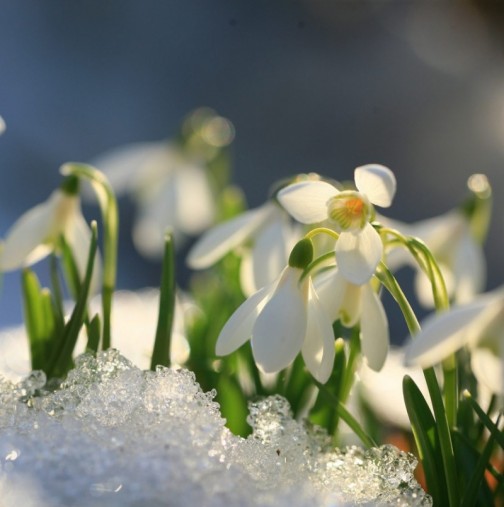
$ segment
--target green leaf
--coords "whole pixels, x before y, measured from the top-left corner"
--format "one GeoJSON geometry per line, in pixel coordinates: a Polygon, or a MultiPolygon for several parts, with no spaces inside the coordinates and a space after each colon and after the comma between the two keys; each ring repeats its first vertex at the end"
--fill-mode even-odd
{"type": "Polygon", "coordinates": [[[434,505],[444,506],[449,504],[445,485],[446,482],[442,465],[442,458],[439,443],[439,437],[437,431],[436,423],[427,403],[424,398],[421,392],[409,375],[403,378],[403,394],[406,407],[412,428],[413,433],[418,449],[420,459],[423,465],[429,494],[433,497],[434,505]]]}
{"type": "Polygon", "coordinates": [[[95,257],[97,246],[97,226],[96,222],[92,222],[91,227],[91,238],[85,277],[72,314],[64,329],[61,346],[53,352],[47,373],[50,379],[51,376],[60,377],[66,374],[72,364],[72,356],[79,333],[86,317],[86,310],[92,276],[95,257]]]}
{"type": "Polygon", "coordinates": [[[49,289],[42,289],[35,273],[28,269],[22,271],[22,286],[24,313],[24,319],[29,341],[31,358],[31,367],[35,370],[45,370],[47,366],[48,350],[52,342],[55,326],[55,318],[51,300],[51,295],[49,289]]]}
{"type": "Polygon", "coordinates": [[[160,288],[160,297],[157,328],[151,362],[151,369],[154,370],[157,365],[170,366],[170,349],[172,328],[175,310],[175,252],[172,234],[165,235],[165,245],[160,288]]]}
{"type": "Polygon", "coordinates": [[[86,326],[88,338],[88,341],[86,347],[86,351],[96,354],[98,350],[101,336],[101,323],[100,318],[97,313],[86,326]]]}
{"type": "Polygon", "coordinates": [[[220,404],[222,416],[227,420],[226,426],[236,435],[247,436],[252,431],[246,422],[246,418],[248,414],[248,410],[247,401],[238,382],[234,376],[229,376],[225,374],[219,374],[217,381],[217,400],[220,404]]]}

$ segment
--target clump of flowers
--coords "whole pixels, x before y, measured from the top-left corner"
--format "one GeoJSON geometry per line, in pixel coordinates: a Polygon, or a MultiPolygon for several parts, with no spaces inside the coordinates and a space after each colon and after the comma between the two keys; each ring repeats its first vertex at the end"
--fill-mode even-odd
{"type": "MultiPolygon", "coordinates": [[[[387,428],[394,425],[417,450],[425,473],[425,484],[436,505],[458,506],[487,505],[502,499],[503,474],[491,462],[504,450],[498,399],[504,392],[502,331],[504,310],[502,289],[481,296],[485,270],[481,246],[488,226],[491,190],[485,176],[475,175],[469,182],[470,197],[462,206],[439,217],[410,225],[377,214],[375,207],[390,208],[396,191],[396,179],[391,169],[375,163],[355,168],[353,185],[345,185],[317,174],[301,174],[279,184],[264,205],[246,212],[229,199],[225,148],[232,141],[232,124],[206,109],[189,117],[177,142],[129,147],[97,159],[113,181],[132,192],[142,209],[134,233],[144,253],[163,253],[159,292],[149,304],[152,341],[135,346],[131,356],[144,358],[146,347],[153,351],[143,367],[175,364],[192,370],[204,390],[214,389],[228,425],[235,433],[247,435],[247,402],[276,393],[287,399],[296,415],[324,428],[335,446],[343,441],[342,420],[366,448],[387,437],[387,428]],[[186,258],[195,272],[185,295],[177,288],[173,234],[165,232],[168,225],[183,234],[201,234],[186,258]],[[389,356],[390,330],[381,295],[387,290],[400,308],[412,336],[404,349],[389,356]],[[418,272],[417,299],[438,311],[420,326],[411,305],[393,273],[407,263],[418,272]],[[396,400],[397,388],[373,401],[385,380],[402,385],[403,400],[396,400]],[[376,408],[376,400],[382,408],[393,402],[398,420],[379,425],[387,412],[376,408]],[[190,299],[190,318],[181,309],[181,300],[190,299]],[[500,486],[493,489],[487,475],[491,474],[500,486]],[[399,356],[413,371],[396,364],[399,356]],[[228,217],[207,231],[219,217],[228,217]],[[419,387],[419,367],[425,380],[419,387]],[[367,393],[360,401],[357,393],[367,393]]],[[[23,214],[4,237],[0,259],[1,271],[23,268],[22,276],[26,327],[32,368],[42,369],[52,379],[62,379],[72,367],[76,349],[94,353],[112,346],[129,347],[114,336],[120,326],[112,318],[114,299],[122,300],[115,292],[117,261],[118,213],[113,185],[99,168],[73,162],[62,166],[63,184],[43,203],[23,214]],[[100,206],[103,223],[102,254],[98,254],[97,224],[88,225],[80,212],[80,181],[91,182],[100,206]],[[51,287],[43,287],[29,266],[50,255],[51,287]],[[101,284],[100,309],[89,296],[101,284]]]]}

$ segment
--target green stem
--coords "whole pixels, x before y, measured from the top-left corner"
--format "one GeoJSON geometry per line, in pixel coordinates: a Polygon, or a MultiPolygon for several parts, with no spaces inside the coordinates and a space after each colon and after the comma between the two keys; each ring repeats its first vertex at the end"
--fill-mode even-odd
{"type": "MultiPolygon", "coordinates": [[[[438,431],[445,474],[447,483],[447,487],[450,506],[454,507],[459,504],[459,495],[455,462],[454,450],[447,417],[440,388],[433,368],[428,368],[424,370],[425,378],[432,404],[438,431]]],[[[381,282],[388,290],[399,305],[403,314],[409,330],[412,336],[416,335],[420,330],[420,326],[416,317],[407,299],[395,278],[382,261],[377,269],[377,275],[381,282]]]]}
{"type": "Polygon", "coordinates": [[[96,194],[100,206],[104,228],[104,255],[103,278],[102,300],[103,316],[103,335],[102,349],[108,349],[111,345],[111,322],[112,298],[115,287],[117,268],[118,218],[117,202],[114,193],[110,184],[104,175],[100,171],[89,165],[80,163],[70,162],[62,166],[60,170],[63,175],[74,175],[88,180],[96,194]]]}

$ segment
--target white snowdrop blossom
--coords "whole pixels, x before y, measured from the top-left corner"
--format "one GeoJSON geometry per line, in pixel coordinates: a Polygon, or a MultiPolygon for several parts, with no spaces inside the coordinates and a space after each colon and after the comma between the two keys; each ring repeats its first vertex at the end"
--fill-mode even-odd
{"type": "Polygon", "coordinates": [[[314,280],[315,289],[327,314],[332,321],[340,320],[344,326],[350,328],[360,323],[360,337],[362,354],[366,358],[368,366],[375,371],[380,371],[385,362],[389,347],[389,331],[388,322],[384,308],[378,295],[373,288],[370,282],[361,285],[357,285],[347,281],[342,275],[341,271],[336,267],[317,275],[314,280]]]}
{"type": "Polygon", "coordinates": [[[249,297],[233,314],[222,329],[216,344],[216,353],[220,356],[229,354],[240,347],[250,338],[254,359],[259,368],[265,373],[275,373],[289,366],[300,351],[309,371],[319,382],[324,383],[328,380],[332,370],[335,355],[334,338],[331,322],[324,310],[315,291],[310,276],[300,281],[302,270],[288,265],[276,280],[249,297]]]}
{"type": "Polygon", "coordinates": [[[196,236],[214,224],[216,212],[215,180],[209,170],[209,164],[234,137],[234,131],[232,123],[209,109],[201,108],[189,116],[183,126],[183,141],[179,142],[162,141],[133,143],[113,149],[95,158],[92,164],[106,175],[117,195],[125,193],[131,195],[137,205],[138,211],[133,228],[133,238],[136,248],[145,256],[154,258],[162,256],[164,249],[164,237],[167,229],[171,229],[177,240],[183,240],[185,236],[196,236]]]}
{"type": "MultiPolygon", "coordinates": [[[[454,303],[463,304],[469,302],[484,288],[486,277],[486,264],[482,246],[474,237],[471,231],[470,223],[466,215],[462,211],[454,210],[442,215],[410,224],[406,224],[380,217],[380,221],[385,225],[396,229],[405,235],[419,238],[428,246],[438,264],[444,279],[448,295],[454,303]]],[[[420,303],[427,308],[435,307],[431,286],[427,276],[421,269],[417,269],[414,283],[416,294],[420,303]]],[[[411,255],[404,248],[395,248],[387,253],[387,264],[390,269],[398,269],[405,264],[410,264],[414,267],[418,268],[411,255]]]]}
{"type": "Polygon", "coordinates": [[[432,315],[425,320],[419,333],[410,339],[406,347],[405,360],[406,365],[419,365],[424,369],[440,362],[461,348],[466,346],[471,350],[473,370],[479,381],[487,386],[494,393],[504,394],[504,288],[500,288],[495,291],[478,296],[470,303],[454,307],[445,313],[432,315]]]}
{"type": "Polygon", "coordinates": [[[208,231],[197,241],[188,254],[187,263],[193,269],[205,269],[214,264],[231,251],[241,248],[242,260],[240,278],[242,290],[247,295],[251,295],[261,288],[273,282],[279,275],[287,263],[291,249],[301,236],[300,230],[293,227],[287,213],[271,201],[261,206],[245,212],[231,219],[216,226],[208,231]],[[249,250],[244,247],[249,242],[253,243],[249,250]]]}
{"type": "Polygon", "coordinates": [[[379,164],[371,164],[356,168],[354,173],[356,190],[340,190],[325,181],[303,181],[289,185],[278,192],[278,199],[281,204],[297,221],[307,224],[316,224],[328,220],[340,233],[335,248],[336,260],[342,275],[349,281],[358,285],[366,283],[374,273],[383,253],[383,245],[380,236],[370,223],[374,215],[373,204],[383,207],[390,207],[396,188],[396,180],[391,170],[379,164]]]}
{"type": "Polygon", "coordinates": [[[6,125],[4,120],[0,115],[0,135],[4,133],[6,129],[6,125]]]}
{"type": "MultiPolygon", "coordinates": [[[[48,200],[30,209],[19,218],[8,231],[3,242],[0,257],[0,270],[4,272],[10,271],[34,264],[58,249],[58,243],[62,235],[70,247],[75,260],[76,266],[82,279],[84,279],[90,245],[91,231],[81,212],[80,201],[75,182],[68,181],[52,193],[48,200]]],[[[98,290],[101,274],[101,262],[97,253],[95,259],[93,277],[91,283],[92,290],[98,290]]]]}

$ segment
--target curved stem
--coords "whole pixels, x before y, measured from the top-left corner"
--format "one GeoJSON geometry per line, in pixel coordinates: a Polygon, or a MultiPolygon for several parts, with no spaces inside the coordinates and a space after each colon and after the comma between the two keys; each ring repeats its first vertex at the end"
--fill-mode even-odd
{"type": "Polygon", "coordinates": [[[70,162],[62,166],[60,170],[63,175],[74,175],[88,180],[96,194],[100,206],[104,228],[104,257],[103,280],[102,297],[103,319],[103,336],[102,349],[110,348],[111,344],[111,321],[112,299],[116,281],[117,265],[118,219],[118,215],[117,202],[113,190],[105,176],[95,168],[89,165],[80,163],[70,162]]]}

